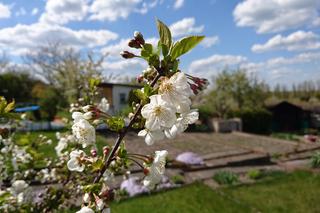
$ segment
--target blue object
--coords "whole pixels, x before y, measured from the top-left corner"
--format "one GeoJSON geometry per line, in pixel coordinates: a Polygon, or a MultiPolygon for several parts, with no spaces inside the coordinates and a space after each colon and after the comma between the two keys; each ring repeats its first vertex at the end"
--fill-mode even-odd
{"type": "Polygon", "coordinates": [[[17,108],[13,111],[18,112],[25,112],[32,111],[36,111],[40,109],[40,106],[34,105],[36,106],[31,106],[25,107],[17,108]]]}

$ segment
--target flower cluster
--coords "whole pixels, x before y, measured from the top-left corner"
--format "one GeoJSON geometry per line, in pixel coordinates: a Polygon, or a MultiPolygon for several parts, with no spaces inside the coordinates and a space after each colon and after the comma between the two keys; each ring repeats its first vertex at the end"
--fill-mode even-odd
{"type": "Polygon", "coordinates": [[[159,93],[155,95],[150,96],[150,103],[144,106],[141,111],[142,116],[146,119],[144,130],[140,131],[138,135],[145,137],[145,142],[149,145],[153,144],[155,141],[163,139],[165,137],[172,139],[178,134],[186,130],[187,126],[196,122],[199,115],[197,110],[190,110],[191,102],[190,98],[193,94],[186,76],[183,72],[177,72],[169,78],[164,76],[159,86],[159,93]]]}

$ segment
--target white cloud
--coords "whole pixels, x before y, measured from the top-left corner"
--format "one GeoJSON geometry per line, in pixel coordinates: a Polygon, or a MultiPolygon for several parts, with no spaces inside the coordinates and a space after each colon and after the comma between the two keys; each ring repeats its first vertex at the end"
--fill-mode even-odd
{"type": "Polygon", "coordinates": [[[318,0],[250,0],[245,0],[237,5],[233,13],[236,24],[241,27],[254,27],[258,33],[265,33],[278,32],[283,31],[289,29],[294,29],[303,26],[307,25],[312,26],[316,26],[320,23],[319,18],[320,1],[318,0]]]}
{"type": "Polygon", "coordinates": [[[142,70],[146,69],[147,65],[147,63],[140,59],[135,59],[129,59],[125,60],[123,59],[115,61],[112,61],[108,60],[104,62],[103,62],[102,66],[105,71],[105,75],[107,76],[111,74],[115,77],[114,81],[121,81],[126,78],[128,77],[130,78],[135,77],[142,72],[142,70]]]}
{"type": "Polygon", "coordinates": [[[206,48],[212,47],[212,46],[217,44],[218,42],[219,44],[219,37],[217,36],[213,36],[209,37],[205,37],[205,39],[199,44],[206,48]]]}
{"type": "Polygon", "coordinates": [[[10,8],[8,5],[3,5],[5,4],[0,3],[0,19],[9,18],[11,17],[11,13],[10,8]]]}
{"type": "Polygon", "coordinates": [[[35,48],[39,45],[44,44],[48,42],[60,42],[68,46],[79,49],[84,48],[92,48],[101,46],[106,44],[112,40],[117,39],[118,35],[117,34],[107,30],[74,30],[64,27],[56,25],[49,25],[41,23],[38,23],[30,25],[23,25],[19,24],[13,27],[5,28],[0,29],[0,49],[4,50],[10,54],[16,55],[20,55],[24,54],[31,49],[35,48]]]}
{"type": "Polygon", "coordinates": [[[319,49],[320,47],[320,36],[315,34],[311,31],[307,32],[303,31],[298,31],[286,36],[288,37],[282,37],[284,36],[278,34],[270,39],[264,44],[256,44],[251,47],[252,51],[258,53],[275,50],[279,50],[298,51],[308,50],[319,49]]]}
{"type": "Polygon", "coordinates": [[[125,19],[132,13],[139,13],[143,14],[147,13],[149,9],[153,8],[158,4],[162,2],[158,0],[151,0],[147,1],[139,0],[118,0],[114,1],[104,0],[94,0],[91,6],[90,5],[90,10],[91,14],[89,18],[90,20],[109,21],[115,21],[119,19],[120,18],[125,19]]]}
{"type": "MultiPolygon", "coordinates": [[[[106,46],[101,49],[101,53],[104,54],[108,54],[108,56],[113,58],[114,57],[119,58],[121,57],[120,54],[121,51],[129,51],[135,54],[139,54],[140,50],[140,49],[131,48],[128,46],[129,38],[125,39],[122,39],[117,43],[106,46]]],[[[154,36],[153,38],[149,38],[145,39],[146,43],[150,43],[154,46],[156,46],[158,41],[154,36]]]]}
{"type": "Polygon", "coordinates": [[[195,26],[195,18],[193,17],[187,17],[174,23],[169,26],[170,29],[173,37],[177,37],[186,35],[187,34],[197,34],[203,32],[204,28],[204,25],[199,26],[195,26]]]}
{"type": "Polygon", "coordinates": [[[215,55],[205,58],[193,61],[190,65],[188,71],[192,74],[210,79],[226,68],[235,69],[239,68],[246,70],[248,74],[252,74],[263,80],[270,85],[274,85],[277,83],[281,83],[289,85],[295,82],[300,82],[304,80],[319,79],[319,71],[315,67],[320,67],[320,52],[304,52],[291,57],[280,57],[272,58],[268,60],[259,62],[254,62],[250,61],[245,57],[238,55],[215,55]]]}
{"type": "Polygon", "coordinates": [[[201,76],[209,78],[214,75],[216,74],[225,68],[228,67],[240,66],[242,64],[247,62],[247,58],[239,55],[220,55],[216,54],[209,57],[201,59],[196,60],[191,63],[188,69],[190,73],[201,73],[201,76]]]}
{"type": "Polygon", "coordinates": [[[83,20],[86,15],[88,11],[88,7],[87,2],[86,0],[47,0],[45,8],[45,12],[42,14],[40,18],[40,22],[52,24],[65,24],[71,21],[79,21],[83,20]]]}
{"type": "Polygon", "coordinates": [[[33,8],[31,12],[31,16],[32,14],[33,16],[38,14],[39,10],[38,8],[33,8]]]}
{"type": "Polygon", "coordinates": [[[174,7],[174,9],[178,9],[182,7],[184,4],[184,0],[175,0],[174,7]]]}

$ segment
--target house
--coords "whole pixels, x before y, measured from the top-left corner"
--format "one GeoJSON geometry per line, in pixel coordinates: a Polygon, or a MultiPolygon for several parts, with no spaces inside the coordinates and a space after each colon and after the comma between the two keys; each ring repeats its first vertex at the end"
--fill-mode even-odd
{"type": "Polygon", "coordinates": [[[109,113],[110,112],[111,114],[115,114],[126,108],[128,105],[129,94],[132,90],[141,88],[141,86],[139,85],[130,84],[112,83],[100,83],[98,86],[98,91],[102,99],[102,97],[106,97],[108,101],[110,105],[109,113]]]}
{"type": "Polygon", "coordinates": [[[320,120],[318,120],[320,113],[319,107],[317,106],[311,105],[307,103],[303,104],[304,103],[294,103],[287,101],[283,101],[276,103],[267,105],[267,109],[272,113],[272,130],[275,131],[288,132],[299,131],[304,130],[310,128],[320,128],[320,120]]]}

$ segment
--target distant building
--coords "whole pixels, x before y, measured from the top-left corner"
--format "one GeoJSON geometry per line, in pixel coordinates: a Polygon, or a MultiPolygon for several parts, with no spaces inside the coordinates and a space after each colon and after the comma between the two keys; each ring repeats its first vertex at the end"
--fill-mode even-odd
{"type": "Polygon", "coordinates": [[[266,107],[272,114],[272,131],[288,132],[297,131],[303,130],[309,128],[320,128],[320,106],[316,106],[308,104],[297,104],[286,101],[282,101],[275,104],[271,104],[266,107]]]}
{"type": "Polygon", "coordinates": [[[101,96],[107,98],[110,104],[110,108],[109,113],[114,114],[122,110],[126,107],[128,106],[128,102],[129,94],[132,90],[137,89],[142,87],[138,85],[129,84],[113,83],[102,83],[97,87],[99,87],[98,91],[101,96]]]}

